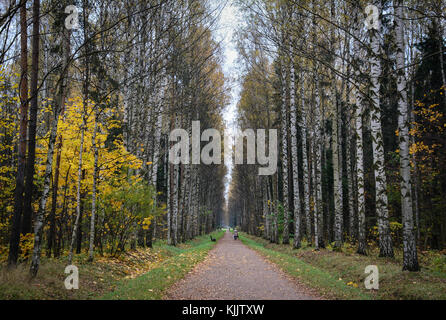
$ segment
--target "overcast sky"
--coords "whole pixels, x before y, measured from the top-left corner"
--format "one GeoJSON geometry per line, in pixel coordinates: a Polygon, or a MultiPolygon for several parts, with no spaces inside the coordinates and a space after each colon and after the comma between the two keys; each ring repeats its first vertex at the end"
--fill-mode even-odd
{"type": "MultiPolygon", "coordinates": [[[[235,5],[233,5],[231,0],[225,0],[225,4],[220,16],[216,30],[214,35],[217,41],[222,41],[221,45],[223,49],[224,58],[223,65],[223,70],[226,77],[230,80],[231,94],[231,100],[229,105],[225,108],[223,116],[227,127],[232,134],[235,130],[236,106],[239,98],[240,88],[238,81],[238,74],[237,61],[238,55],[233,37],[234,33],[240,20],[240,15],[235,5]]],[[[226,196],[228,191],[232,167],[231,165],[228,169],[228,182],[226,188],[226,196]]],[[[215,0],[219,5],[223,2],[220,0],[215,0]]]]}

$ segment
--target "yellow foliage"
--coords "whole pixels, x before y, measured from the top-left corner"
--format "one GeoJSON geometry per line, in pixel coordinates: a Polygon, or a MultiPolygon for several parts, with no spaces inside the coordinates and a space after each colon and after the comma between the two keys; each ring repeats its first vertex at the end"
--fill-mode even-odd
{"type": "Polygon", "coordinates": [[[144,230],[148,230],[151,224],[153,217],[154,216],[149,216],[151,217],[144,218],[142,223],[143,227],[144,230]]]}
{"type": "MultiPolygon", "coordinates": [[[[92,138],[94,133],[95,119],[94,105],[91,101],[84,107],[82,99],[79,97],[69,98],[65,108],[64,117],[60,117],[58,125],[58,133],[61,144],[61,158],[59,172],[60,177],[59,186],[62,190],[68,189],[66,195],[62,192],[58,193],[58,201],[62,202],[64,197],[68,197],[75,198],[76,191],[77,171],[79,160],[79,155],[81,140],[81,130],[84,129],[84,145],[82,157],[82,167],[83,173],[82,188],[81,192],[88,195],[91,193],[93,183],[94,165],[94,150],[92,142],[92,138]],[[83,128],[83,115],[87,115],[85,119],[86,126],[83,128]]],[[[102,119],[98,124],[98,131],[96,135],[95,141],[99,151],[99,174],[98,199],[103,195],[112,193],[115,187],[110,183],[115,177],[124,167],[135,170],[141,168],[143,162],[125,150],[123,143],[119,139],[115,141],[112,148],[106,148],[105,143],[109,134],[109,130],[117,126],[116,120],[109,121],[102,119]]],[[[48,133],[38,146],[36,171],[38,175],[42,176],[45,169],[45,163],[48,145],[48,133]]],[[[118,202],[112,203],[114,209],[118,209],[122,204],[118,202]]],[[[55,151],[53,163],[56,163],[57,153],[55,151]]],[[[118,111],[111,109],[112,114],[118,111]]],[[[141,179],[136,177],[133,179],[141,179]]]]}
{"type": "Polygon", "coordinates": [[[351,286],[357,288],[358,286],[359,285],[351,281],[346,284],[349,286],[351,286]]]}
{"type": "MultiPolygon", "coordinates": [[[[16,169],[15,165],[16,161],[15,156],[15,147],[18,141],[18,125],[17,112],[15,112],[18,108],[19,103],[18,92],[19,75],[13,73],[15,71],[7,68],[12,68],[0,65],[0,157],[0,189],[0,239],[5,239],[9,233],[9,223],[13,210],[13,195],[15,187],[15,173],[16,169]]],[[[0,255],[6,252],[7,248],[0,248],[0,255]]]]}
{"type": "Polygon", "coordinates": [[[30,233],[29,233],[25,235],[21,234],[20,239],[19,248],[20,246],[20,259],[24,260],[28,258],[31,254],[34,246],[34,234],[30,233]]]}

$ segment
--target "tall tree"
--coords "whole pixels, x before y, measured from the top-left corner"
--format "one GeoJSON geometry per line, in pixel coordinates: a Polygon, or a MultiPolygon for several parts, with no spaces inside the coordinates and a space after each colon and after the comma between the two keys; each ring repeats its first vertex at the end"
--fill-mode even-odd
{"type": "Polygon", "coordinates": [[[30,102],[29,127],[28,130],[28,153],[26,169],[26,178],[24,204],[24,212],[22,226],[22,233],[27,234],[31,232],[32,228],[32,220],[33,214],[32,203],[34,192],[34,177],[35,169],[36,147],[37,121],[38,112],[39,90],[38,84],[39,72],[40,35],[40,1],[34,0],[33,5],[33,23],[32,46],[32,63],[31,72],[30,95],[31,93],[30,102]]]}
{"type": "Polygon", "coordinates": [[[281,109],[281,126],[282,140],[282,179],[283,183],[282,187],[283,201],[283,215],[284,219],[283,226],[283,235],[282,244],[289,244],[289,200],[288,169],[288,111],[286,99],[287,89],[286,91],[287,84],[285,66],[285,61],[283,60],[280,62],[281,66],[282,104],[281,109]]]}
{"type": "MultiPolygon", "coordinates": [[[[373,25],[369,30],[371,54],[370,57],[371,70],[370,74],[371,80],[371,106],[370,115],[373,150],[373,162],[375,177],[376,201],[376,211],[378,219],[379,244],[380,250],[380,256],[387,257],[394,257],[392,241],[390,234],[387,188],[387,180],[385,170],[384,145],[382,133],[381,108],[380,78],[382,73],[381,63],[382,51],[380,27],[376,28],[373,25]]],[[[380,22],[382,15],[382,4],[380,0],[373,1],[378,11],[380,22]]]]}
{"type": "Polygon", "coordinates": [[[13,216],[9,249],[8,262],[8,266],[15,266],[17,263],[19,252],[19,246],[21,227],[21,222],[23,210],[23,198],[25,177],[26,159],[27,126],[28,124],[28,108],[29,104],[28,97],[28,62],[27,15],[26,0],[20,0],[20,42],[21,46],[20,57],[21,74],[20,79],[20,138],[18,152],[18,159],[16,179],[16,186],[14,194],[14,212],[13,216]]]}
{"type": "Polygon", "coordinates": [[[396,50],[396,58],[398,93],[398,108],[399,116],[398,120],[399,130],[398,128],[401,183],[401,198],[403,229],[403,270],[415,271],[419,271],[417,252],[414,229],[412,199],[412,193],[411,170],[409,148],[410,139],[409,134],[409,122],[407,96],[408,98],[405,59],[406,46],[405,45],[404,9],[402,0],[396,0],[394,4],[395,16],[396,50]]]}

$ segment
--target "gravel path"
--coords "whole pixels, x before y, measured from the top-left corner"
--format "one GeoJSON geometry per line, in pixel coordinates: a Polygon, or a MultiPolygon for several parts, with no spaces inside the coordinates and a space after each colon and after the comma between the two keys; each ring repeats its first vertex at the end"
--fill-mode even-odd
{"type": "Polygon", "coordinates": [[[168,300],[308,300],[319,299],[317,295],[284,274],[279,268],[265,260],[261,255],[242,244],[240,240],[234,241],[231,233],[227,232],[224,236],[210,252],[205,261],[199,264],[183,279],[169,289],[164,298],[168,300]]]}

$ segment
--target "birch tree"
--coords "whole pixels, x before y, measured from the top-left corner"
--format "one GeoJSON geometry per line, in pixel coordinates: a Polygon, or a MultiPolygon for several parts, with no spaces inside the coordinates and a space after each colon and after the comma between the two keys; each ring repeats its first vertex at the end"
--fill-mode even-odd
{"type": "Polygon", "coordinates": [[[283,192],[283,212],[284,218],[283,231],[283,235],[282,244],[289,244],[289,201],[288,197],[289,193],[288,180],[288,119],[287,115],[288,113],[287,109],[286,96],[286,74],[284,62],[285,61],[281,61],[281,70],[282,92],[281,119],[282,146],[282,170],[283,192]]]}
{"type": "MultiPolygon", "coordinates": [[[[371,69],[370,73],[371,83],[371,108],[370,112],[373,152],[373,160],[375,177],[376,199],[376,211],[378,219],[379,244],[380,250],[380,256],[387,257],[394,257],[392,242],[390,235],[387,189],[387,182],[385,170],[384,147],[382,134],[381,117],[381,104],[380,83],[379,79],[382,73],[381,62],[381,41],[379,27],[377,28],[370,28],[369,32],[371,53],[370,58],[371,69]]],[[[374,1],[373,3],[378,10],[380,18],[382,14],[382,6],[381,1],[374,1]]]]}
{"type": "MultiPolygon", "coordinates": [[[[297,116],[296,95],[296,85],[294,61],[293,57],[291,57],[290,62],[290,118],[291,152],[291,161],[293,187],[294,221],[294,235],[293,248],[297,249],[301,247],[301,236],[300,232],[301,216],[300,189],[299,188],[299,175],[298,168],[299,170],[298,151],[297,126],[297,116]]],[[[290,53],[294,52],[290,43],[290,53]]],[[[285,222],[287,222],[286,218],[285,222]]]]}
{"type": "MultiPolygon", "coordinates": [[[[340,148],[338,143],[340,138],[339,135],[339,113],[338,106],[336,76],[334,75],[330,78],[331,84],[330,88],[331,94],[331,98],[330,96],[333,117],[332,118],[332,145],[333,167],[334,193],[334,226],[335,248],[340,248],[342,245],[343,218],[342,187],[342,179],[340,169],[342,160],[340,158],[340,148]]],[[[331,33],[330,49],[334,54],[337,50],[335,42],[336,42],[336,36],[333,27],[331,27],[331,33]]],[[[333,21],[335,17],[335,6],[334,1],[331,1],[331,17],[333,21]]]]}
{"type": "Polygon", "coordinates": [[[305,87],[304,76],[302,73],[301,78],[301,88],[300,92],[301,98],[301,125],[300,125],[302,144],[302,166],[303,174],[304,208],[306,224],[306,234],[307,240],[311,245],[312,239],[312,230],[310,212],[310,189],[308,157],[307,148],[307,116],[305,98],[305,87]]]}
{"type": "Polygon", "coordinates": [[[403,229],[403,270],[414,271],[419,271],[416,243],[415,239],[412,202],[413,204],[412,193],[411,170],[409,148],[410,139],[409,134],[409,124],[407,96],[407,85],[405,59],[406,48],[405,43],[404,9],[402,0],[396,0],[394,4],[395,16],[395,22],[396,44],[397,51],[396,55],[398,94],[398,110],[399,114],[398,121],[399,152],[400,160],[401,190],[401,198],[403,229]]]}

